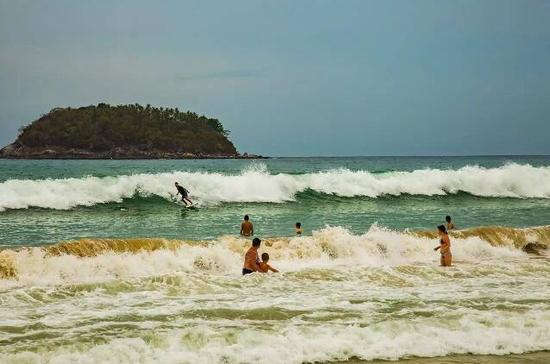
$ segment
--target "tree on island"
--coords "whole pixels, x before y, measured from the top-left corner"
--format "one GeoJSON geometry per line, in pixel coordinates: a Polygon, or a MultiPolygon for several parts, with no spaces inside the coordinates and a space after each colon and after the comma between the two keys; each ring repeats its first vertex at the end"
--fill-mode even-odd
{"type": "Polygon", "coordinates": [[[236,149],[228,139],[229,133],[218,119],[209,118],[190,111],[182,112],[175,108],[152,107],[149,103],[145,106],[137,104],[111,106],[105,103],[77,108],[55,108],[30,124],[20,129],[20,135],[11,148],[26,148],[32,150],[47,148],[55,150],[59,148],[86,151],[92,153],[100,153],[114,150],[131,153],[147,153],[156,152],[216,156],[238,156],[236,149]]]}

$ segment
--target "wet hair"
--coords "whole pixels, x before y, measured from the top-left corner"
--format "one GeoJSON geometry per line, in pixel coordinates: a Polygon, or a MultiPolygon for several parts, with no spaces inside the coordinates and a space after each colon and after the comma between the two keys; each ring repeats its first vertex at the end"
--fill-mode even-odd
{"type": "Polygon", "coordinates": [[[248,221],[249,220],[249,216],[247,215],[245,215],[244,218],[245,221],[248,221]]]}
{"type": "Polygon", "coordinates": [[[439,231],[443,233],[447,233],[446,227],[444,225],[440,225],[437,227],[439,231]]]}
{"type": "Polygon", "coordinates": [[[301,223],[299,222],[297,222],[295,226],[297,227],[295,228],[301,228],[301,223]]]}
{"type": "Polygon", "coordinates": [[[262,261],[266,262],[269,261],[269,254],[264,252],[264,253],[261,254],[261,257],[262,261]]]}
{"type": "Polygon", "coordinates": [[[180,183],[176,182],[175,181],[175,185],[178,185],[180,183]]]}
{"type": "Polygon", "coordinates": [[[451,216],[447,215],[445,218],[445,219],[447,222],[451,222],[451,216]]]}
{"type": "Polygon", "coordinates": [[[252,246],[255,247],[259,247],[261,243],[261,240],[258,238],[254,238],[252,242],[252,246]]]}

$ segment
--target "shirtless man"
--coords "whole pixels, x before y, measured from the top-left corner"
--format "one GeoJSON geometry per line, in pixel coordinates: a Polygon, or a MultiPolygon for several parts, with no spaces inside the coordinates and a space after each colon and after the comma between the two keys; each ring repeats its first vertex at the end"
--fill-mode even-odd
{"type": "Polygon", "coordinates": [[[255,272],[259,270],[259,265],[260,261],[258,255],[258,250],[261,244],[261,240],[258,238],[254,238],[252,242],[252,246],[248,250],[245,255],[244,263],[242,271],[243,275],[249,274],[255,272]]]}
{"type": "Polygon", "coordinates": [[[440,237],[440,246],[434,248],[434,251],[440,250],[441,256],[440,262],[441,266],[451,266],[452,262],[452,256],[450,248],[451,246],[450,239],[446,229],[444,225],[438,225],[438,233],[440,237]]]}
{"type": "Polygon", "coordinates": [[[455,228],[455,226],[453,222],[452,221],[451,216],[447,215],[445,219],[447,224],[447,227],[446,225],[447,230],[454,230],[455,228]]]}
{"type": "Polygon", "coordinates": [[[240,235],[243,236],[253,236],[254,234],[254,230],[252,222],[249,221],[249,216],[247,215],[244,216],[244,220],[241,224],[240,235]]]}
{"type": "Polygon", "coordinates": [[[303,232],[303,229],[300,222],[297,222],[295,225],[295,232],[297,236],[301,236],[303,232]]]}

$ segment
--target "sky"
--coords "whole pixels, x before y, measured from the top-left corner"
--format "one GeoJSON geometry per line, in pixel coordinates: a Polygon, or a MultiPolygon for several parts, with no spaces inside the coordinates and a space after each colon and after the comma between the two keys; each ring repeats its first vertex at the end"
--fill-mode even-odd
{"type": "Polygon", "coordinates": [[[8,144],[16,138],[18,129],[55,107],[76,107],[104,102],[112,104],[141,103],[189,110],[219,119],[230,132],[238,151],[275,156],[444,155],[511,154],[550,154],[550,1],[525,0],[405,0],[381,1],[356,0],[146,1],[0,0],[0,145],[8,144]]]}

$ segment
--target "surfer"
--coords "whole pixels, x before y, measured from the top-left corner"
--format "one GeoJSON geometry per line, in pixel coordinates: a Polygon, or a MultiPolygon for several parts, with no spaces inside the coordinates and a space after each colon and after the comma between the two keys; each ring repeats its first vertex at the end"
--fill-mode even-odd
{"type": "Polygon", "coordinates": [[[261,244],[261,240],[258,238],[254,238],[252,242],[252,246],[248,250],[245,255],[243,268],[241,273],[244,275],[252,273],[258,270],[260,261],[258,255],[258,250],[261,244]]]}
{"type": "Polygon", "coordinates": [[[259,263],[258,270],[259,272],[266,273],[269,271],[276,272],[274,273],[279,272],[278,270],[272,267],[268,264],[269,258],[269,254],[267,253],[263,253],[261,256],[262,260],[263,261],[259,263]]]}
{"type": "Polygon", "coordinates": [[[452,221],[451,216],[447,215],[445,218],[446,222],[446,226],[447,230],[454,230],[455,228],[455,226],[453,222],[452,221]]]}
{"type": "Polygon", "coordinates": [[[451,245],[449,236],[446,229],[444,225],[440,225],[436,228],[438,228],[438,233],[440,237],[440,246],[434,248],[434,251],[440,250],[441,256],[441,266],[451,266],[452,262],[452,256],[450,248],[451,245]]]}
{"type": "Polygon", "coordinates": [[[254,234],[254,228],[252,222],[249,221],[249,216],[247,215],[244,216],[244,220],[241,224],[240,235],[243,236],[253,236],[254,234]]]}
{"type": "Polygon", "coordinates": [[[177,190],[178,191],[176,195],[179,194],[181,194],[182,198],[182,202],[186,205],[191,205],[194,203],[188,198],[189,191],[180,185],[179,184],[178,182],[175,182],[175,186],[177,190]]]}

